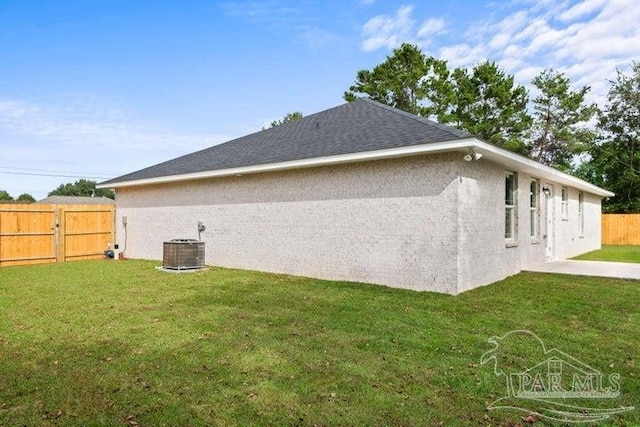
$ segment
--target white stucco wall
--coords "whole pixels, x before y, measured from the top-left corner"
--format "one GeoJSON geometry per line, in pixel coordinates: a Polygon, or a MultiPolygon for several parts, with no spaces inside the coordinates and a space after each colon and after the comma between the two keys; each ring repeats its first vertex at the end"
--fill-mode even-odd
{"type": "MultiPolygon", "coordinates": [[[[329,279],[359,281],[418,290],[436,291],[454,294],[516,274],[526,265],[545,261],[544,220],[544,201],[541,195],[539,205],[540,231],[538,239],[529,236],[529,175],[518,172],[518,236],[516,245],[506,245],[504,234],[504,174],[507,169],[490,161],[464,162],[459,152],[354,164],[322,167],[180,183],[117,189],[117,237],[122,249],[124,242],[123,216],[128,217],[126,255],[133,258],[162,259],[162,243],[173,238],[198,238],[197,223],[202,220],[207,228],[201,239],[206,242],[206,264],[285,273],[329,279]]],[[[569,214],[567,220],[560,220],[560,184],[551,183],[553,187],[555,226],[555,257],[564,258],[600,248],[600,198],[585,193],[585,234],[578,236],[578,190],[569,189],[569,214]]],[[[541,186],[548,181],[540,179],[541,186]]]]}

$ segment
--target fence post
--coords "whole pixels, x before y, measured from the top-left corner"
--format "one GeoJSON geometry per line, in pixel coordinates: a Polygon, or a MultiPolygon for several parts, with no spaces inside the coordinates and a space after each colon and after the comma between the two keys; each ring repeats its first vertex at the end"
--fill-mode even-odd
{"type": "Polygon", "coordinates": [[[56,261],[59,262],[63,262],[66,260],[65,245],[66,235],[65,226],[66,214],[64,208],[58,208],[57,213],[58,217],[56,231],[57,229],[57,236],[56,261]]]}
{"type": "MultiPolygon", "coordinates": [[[[111,209],[111,215],[112,219],[111,226],[111,240],[113,247],[114,252],[116,251],[115,247],[116,241],[116,210],[114,205],[111,209]]],[[[119,248],[118,251],[120,250],[119,248]]]]}

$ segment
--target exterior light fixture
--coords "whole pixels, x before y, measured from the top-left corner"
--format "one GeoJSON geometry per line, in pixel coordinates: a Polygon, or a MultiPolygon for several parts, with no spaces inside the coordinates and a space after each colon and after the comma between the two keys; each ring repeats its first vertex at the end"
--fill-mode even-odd
{"type": "Polygon", "coordinates": [[[470,148],[468,152],[463,158],[464,160],[468,162],[475,161],[479,160],[483,155],[480,153],[476,153],[473,148],[470,148]]]}

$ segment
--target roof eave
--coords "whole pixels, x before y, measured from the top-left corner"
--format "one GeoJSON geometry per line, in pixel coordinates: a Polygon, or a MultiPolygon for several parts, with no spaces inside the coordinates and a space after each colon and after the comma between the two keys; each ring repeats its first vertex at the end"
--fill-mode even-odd
{"type": "Polygon", "coordinates": [[[482,154],[486,159],[513,169],[520,172],[525,172],[537,177],[547,179],[603,197],[613,197],[615,194],[573,176],[487,143],[476,138],[470,137],[439,142],[354,153],[319,157],[266,164],[191,173],[109,183],[98,184],[96,188],[118,188],[162,184],[230,176],[239,176],[251,174],[340,164],[396,158],[424,154],[431,154],[443,152],[462,151],[472,148],[477,152],[482,154]]]}
{"type": "Polygon", "coordinates": [[[169,183],[229,176],[236,176],[268,172],[304,168],[349,163],[396,158],[422,154],[444,152],[471,148],[476,138],[463,138],[465,139],[450,140],[441,142],[399,147],[387,149],[303,159],[281,162],[232,168],[150,178],[109,183],[108,182],[97,184],[97,188],[116,188],[169,183]]]}
{"type": "Polygon", "coordinates": [[[543,178],[581,190],[602,197],[612,197],[616,194],[592,184],[581,179],[558,170],[509,151],[476,139],[474,149],[488,159],[505,166],[510,167],[519,172],[525,172],[531,175],[539,178],[543,178]]]}

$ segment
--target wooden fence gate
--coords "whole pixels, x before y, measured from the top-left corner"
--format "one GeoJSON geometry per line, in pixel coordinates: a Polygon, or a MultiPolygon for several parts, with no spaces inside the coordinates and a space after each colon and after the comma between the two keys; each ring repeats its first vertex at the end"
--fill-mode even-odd
{"type": "Polygon", "coordinates": [[[16,265],[57,262],[84,259],[97,259],[104,256],[104,252],[115,239],[115,205],[49,205],[27,204],[0,204],[0,267],[16,265]]]}

